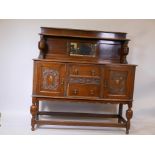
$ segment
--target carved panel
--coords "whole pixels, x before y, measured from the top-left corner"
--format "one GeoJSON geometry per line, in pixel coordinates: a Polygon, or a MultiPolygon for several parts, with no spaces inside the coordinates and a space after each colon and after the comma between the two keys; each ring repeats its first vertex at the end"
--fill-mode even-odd
{"type": "Polygon", "coordinates": [[[119,71],[120,72],[116,71],[110,71],[109,87],[109,93],[112,94],[121,95],[126,94],[127,90],[127,80],[128,72],[122,71],[123,72],[119,71]]]}
{"type": "Polygon", "coordinates": [[[95,84],[99,85],[100,83],[100,79],[98,78],[92,78],[78,77],[72,77],[69,79],[69,83],[73,83],[86,84],[95,84]]]}
{"type": "Polygon", "coordinates": [[[42,72],[43,81],[42,84],[42,88],[48,90],[56,90],[58,88],[59,84],[59,72],[56,70],[52,69],[44,68],[42,72]]]}

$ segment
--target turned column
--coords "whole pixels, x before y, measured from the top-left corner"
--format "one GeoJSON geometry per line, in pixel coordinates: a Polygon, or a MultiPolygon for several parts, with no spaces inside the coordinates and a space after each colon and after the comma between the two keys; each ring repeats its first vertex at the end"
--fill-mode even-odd
{"type": "Polygon", "coordinates": [[[120,62],[126,64],[128,63],[126,58],[129,52],[128,41],[124,41],[121,49],[121,53],[120,62]]]}
{"type": "Polygon", "coordinates": [[[32,126],[31,130],[34,131],[36,122],[36,119],[38,108],[36,104],[36,98],[32,98],[32,106],[30,107],[30,111],[32,116],[31,121],[31,128],[32,126]]]}
{"type": "Polygon", "coordinates": [[[36,101],[37,110],[36,119],[37,120],[39,120],[39,114],[38,116],[39,108],[39,101],[36,101]]]}
{"type": "Polygon", "coordinates": [[[130,124],[130,119],[132,118],[133,114],[133,112],[131,108],[132,108],[132,102],[130,103],[128,103],[128,109],[126,111],[126,116],[127,120],[126,125],[126,134],[129,134],[130,124]]]}
{"type": "MultiPolygon", "coordinates": [[[[122,116],[123,108],[123,104],[119,104],[119,107],[118,114],[121,118],[122,116]]],[[[121,119],[119,117],[118,119],[118,123],[121,123],[121,119]]]]}
{"type": "Polygon", "coordinates": [[[46,42],[45,37],[41,35],[40,38],[40,42],[39,40],[38,47],[40,51],[39,58],[40,59],[44,59],[45,58],[45,54],[47,49],[47,45],[46,42]]]}

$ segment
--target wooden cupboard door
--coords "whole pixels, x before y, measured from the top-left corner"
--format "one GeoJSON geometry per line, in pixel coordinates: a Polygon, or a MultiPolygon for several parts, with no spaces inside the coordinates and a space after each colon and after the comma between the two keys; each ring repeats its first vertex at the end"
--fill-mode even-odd
{"type": "Polygon", "coordinates": [[[104,96],[105,98],[118,99],[132,99],[133,91],[134,78],[135,66],[127,65],[108,65],[104,70],[104,74],[105,78],[103,83],[104,87],[104,96]]]}
{"type": "Polygon", "coordinates": [[[37,67],[38,73],[38,91],[39,95],[56,96],[64,96],[64,89],[65,81],[66,65],[62,63],[46,62],[42,62],[38,63],[38,69],[37,67]]]}

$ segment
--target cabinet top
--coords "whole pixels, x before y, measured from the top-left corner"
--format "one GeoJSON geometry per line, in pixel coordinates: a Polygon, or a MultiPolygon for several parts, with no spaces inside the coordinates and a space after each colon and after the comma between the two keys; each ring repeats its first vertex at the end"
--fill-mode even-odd
{"type": "Polygon", "coordinates": [[[101,39],[112,40],[127,41],[125,40],[129,41],[130,40],[126,38],[127,33],[123,32],[115,32],[105,31],[89,30],[74,29],[64,28],[45,27],[41,27],[41,31],[40,35],[50,36],[63,37],[80,38],[85,38],[89,39],[87,38],[94,39],[101,39]]]}

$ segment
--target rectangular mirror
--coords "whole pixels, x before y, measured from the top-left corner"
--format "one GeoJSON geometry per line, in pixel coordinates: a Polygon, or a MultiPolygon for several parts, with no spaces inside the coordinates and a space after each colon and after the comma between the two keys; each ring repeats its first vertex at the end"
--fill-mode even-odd
{"type": "Polygon", "coordinates": [[[70,42],[70,55],[75,56],[86,56],[95,57],[96,53],[96,48],[97,44],[93,43],[83,42],[70,42]]]}

